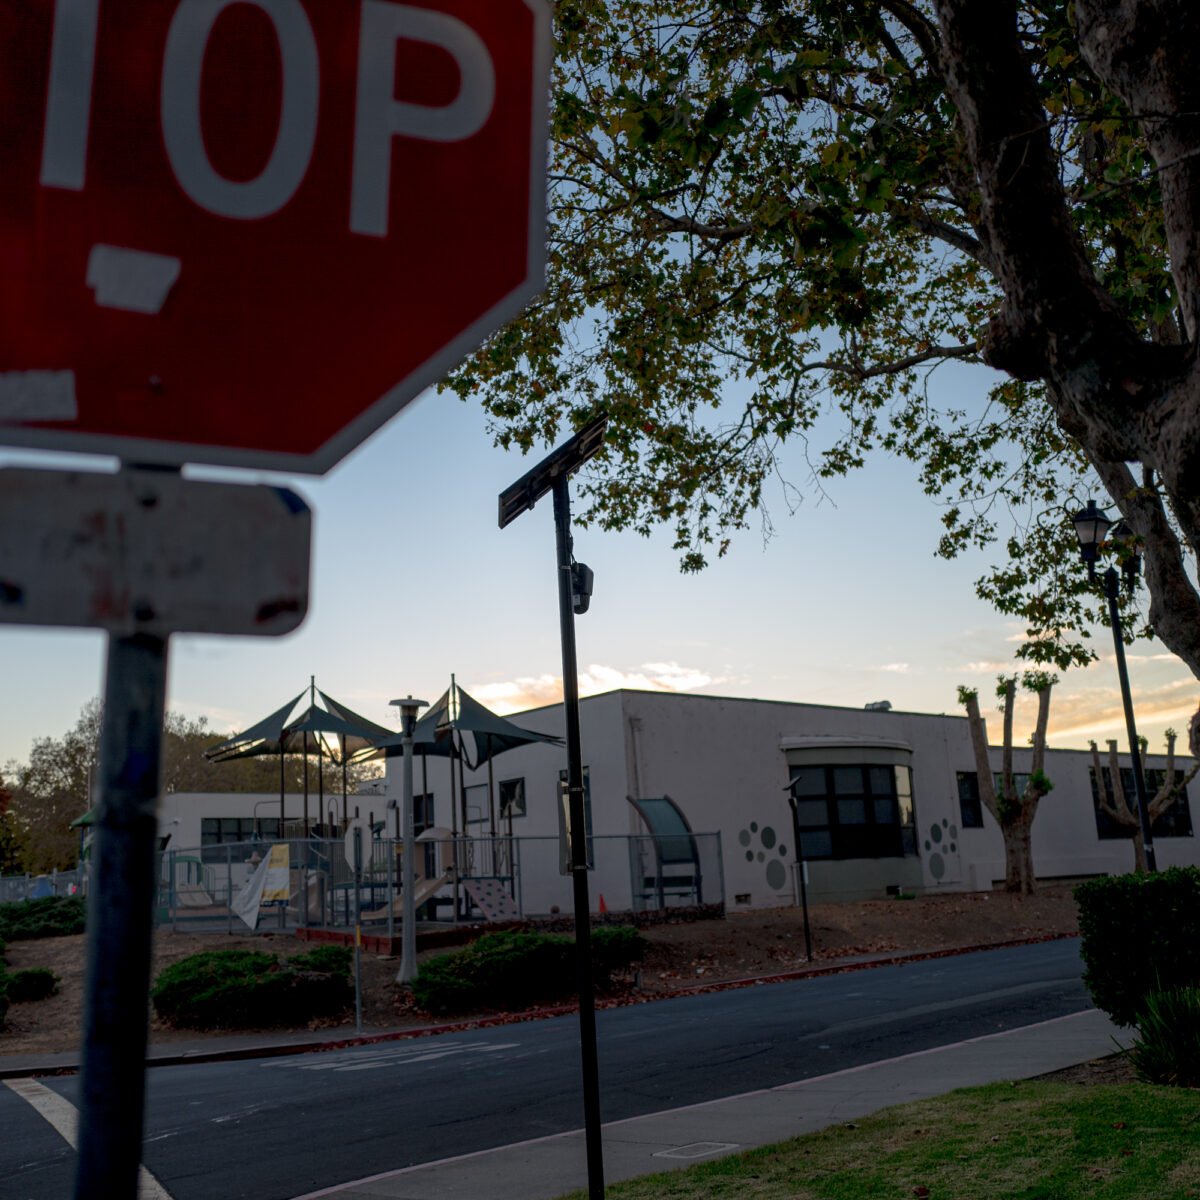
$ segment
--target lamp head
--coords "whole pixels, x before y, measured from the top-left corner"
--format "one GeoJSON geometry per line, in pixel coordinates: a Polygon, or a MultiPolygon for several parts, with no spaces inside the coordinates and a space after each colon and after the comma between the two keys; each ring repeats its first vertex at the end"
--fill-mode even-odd
{"type": "Polygon", "coordinates": [[[407,697],[393,700],[389,702],[390,706],[397,706],[400,710],[402,732],[410,735],[416,721],[419,710],[427,705],[426,701],[413,698],[410,693],[407,697]]]}
{"type": "Polygon", "coordinates": [[[1100,547],[1113,523],[1104,510],[1098,508],[1093,500],[1089,498],[1085,508],[1076,513],[1072,518],[1082,559],[1087,564],[1090,578],[1095,576],[1095,565],[1100,547]]]}

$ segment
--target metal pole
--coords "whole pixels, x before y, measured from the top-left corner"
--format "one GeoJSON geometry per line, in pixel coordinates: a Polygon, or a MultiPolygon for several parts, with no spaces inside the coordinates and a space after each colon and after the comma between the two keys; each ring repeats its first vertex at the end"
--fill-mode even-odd
{"type": "Polygon", "coordinates": [[[389,842],[385,840],[387,868],[387,934],[389,941],[389,948],[394,943],[395,931],[395,912],[394,905],[396,880],[395,875],[395,848],[396,844],[394,840],[389,842]]]}
{"type": "Polygon", "coordinates": [[[806,960],[811,962],[813,957],[810,921],[808,908],[804,858],[800,825],[798,817],[798,802],[793,792],[789,797],[793,826],[793,836],[795,848],[795,863],[797,872],[799,896],[801,905],[805,940],[806,960]]]}
{"type": "Polygon", "coordinates": [[[1105,571],[1104,580],[1114,638],[1115,653],[1134,778],[1134,785],[1140,825],[1148,870],[1155,873],[1157,869],[1139,742],[1137,735],[1126,663],[1118,602],[1119,592],[1119,579],[1117,571],[1111,566],[1105,571]]]}
{"type": "Polygon", "coordinates": [[[572,549],[567,473],[561,471],[553,480],[553,505],[555,518],[564,703],[568,762],[567,781],[576,945],[576,958],[589,1200],[604,1200],[604,1184],[595,1011],[591,957],[590,908],[578,688],[571,567],[572,549]]]}
{"type": "Polygon", "coordinates": [[[137,635],[109,638],[100,749],[99,806],[92,845],[93,879],[88,898],[86,997],[75,1200],[131,1200],[137,1194],[143,1130],[149,982],[155,884],[154,867],[167,665],[167,638],[137,635]]]}
{"type": "Polygon", "coordinates": [[[303,797],[303,837],[307,838],[308,834],[309,812],[309,786],[308,735],[306,731],[302,734],[303,757],[304,762],[303,797]]]}
{"type": "Polygon", "coordinates": [[[402,898],[403,903],[401,964],[397,981],[403,984],[410,983],[417,978],[415,890],[416,882],[414,858],[416,853],[414,825],[413,770],[413,736],[417,707],[404,706],[402,710],[403,730],[403,790],[402,795],[403,819],[402,898]]]}
{"type": "Polygon", "coordinates": [[[497,835],[494,793],[494,767],[492,755],[492,736],[489,732],[486,736],[488,779],[488,792],[490,837],[493,841],[493,858],[495,851],[495,840],[497,835]]]}
{"type": "Polygon", "coordinates": [[[355,912],[354,916],[355,938],[354,967],[355,991],[355,1025],[357,1034],[362,1034],[361,948],[362,944],[361,929],[361,886],[363,862],[362,833],[361,827],[355,825],[353,837],[354,878],[355,912]]]}

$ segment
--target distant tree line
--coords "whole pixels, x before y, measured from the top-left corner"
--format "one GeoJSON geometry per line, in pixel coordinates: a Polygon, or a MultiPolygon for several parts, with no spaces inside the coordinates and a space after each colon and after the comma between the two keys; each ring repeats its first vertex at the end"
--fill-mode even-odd
{"type": "MultiPolygon", "coordinates": [[[[0,874],[38,873],[75,866],[81,838],[70,824],[92,807],[91,784],[96,772],[102,707],[96,698],[83,707],[75,724],[61,736],[35,739],[27,762],[8,761],[0,778],[0,874]]],[[[225,738],[209,727],[206,717],[192,718],[171,711],[164,720],[162,792],[279,792],[280,768],[278,756],[251,757],[223,763],[207,761],[205,752],[225,738]]],[[[318,761],[314,754],[308,764],[309,791],[341,792],[341,766],[326,759],[322,761],[323,782],[318,775],[318,761]]],[[[305,766],[302,756],[288,755],[284,761],[284,782],[287,792],[299,792],[304,788],[305,766]]],[[[377,772],[375,767],[351,763],[348,772],[351,789],[361,780],[377,772]]]]}

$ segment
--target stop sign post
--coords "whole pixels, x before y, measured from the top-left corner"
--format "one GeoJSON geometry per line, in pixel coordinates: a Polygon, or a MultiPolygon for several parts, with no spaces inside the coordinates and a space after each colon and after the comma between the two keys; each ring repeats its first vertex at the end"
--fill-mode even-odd
{"type": "Polygon", "coordinates": [[[307,600],[309,510],[294,494],[162,477],[160,470],[194,462],[322,474],[520,309],[542,286],[546,108],[551,50],[549,0],[23,0],[0,8],[0,444],[113,455],[125,465],[114,475],[10,474],[0,485],[0,544],[16,547],[0,585],[0,621],[96,626],[109,632],[88,924],[88,969],[76,1199],[133,1200],[140,1161],[157,800],[170,633],[282,633],[302,620],[307,600]],[[275,549],[236,568],[221,535],[254,518],[275,549]],[[106,553],[122,559],[99,572],[112,587],[96,585],[96,557],[106,553]],[[62,548],[83,529],[87,554],[71,557],[62,548]]]}

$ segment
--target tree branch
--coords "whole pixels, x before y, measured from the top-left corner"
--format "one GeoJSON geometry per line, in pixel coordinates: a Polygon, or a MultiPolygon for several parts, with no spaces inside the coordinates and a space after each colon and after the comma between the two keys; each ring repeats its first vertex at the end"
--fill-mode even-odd
{"type": "Polygon", "coordinates": [[[949,95],[955,104],[979,188],[981,226],[1005,300],[987,335],[985,359],[1021,380],[1047,379],[1064,426],[1083,443],[1091,456],[1120,460],[1138,457],[1143,447],[1136,415],[1180,377],[1184,358],[1171,347],[1158,347],[1138,337],[1094,274],[1065,199],[1047,121],[1033,75],[1018,38],[1017,0],[936,0],[949,95]]]}

